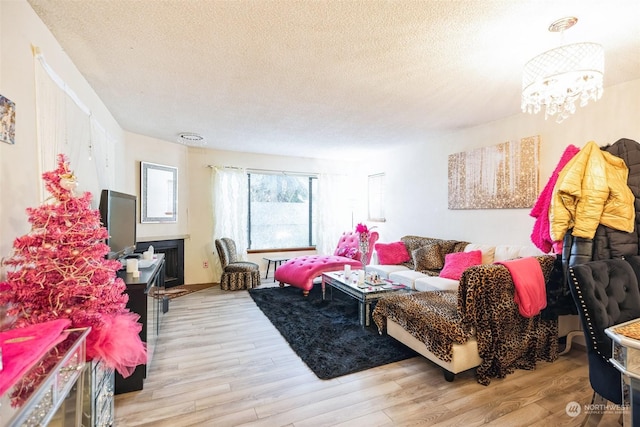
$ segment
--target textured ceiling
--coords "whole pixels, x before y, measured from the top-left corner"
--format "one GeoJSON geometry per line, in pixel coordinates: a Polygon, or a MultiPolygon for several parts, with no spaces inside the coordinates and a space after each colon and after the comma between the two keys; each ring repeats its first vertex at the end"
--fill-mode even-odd
{"type": "Polygon", "coordinates": [[[605,49],[605,86],[640,78],[640,2],[636,0],[451,0],[447,1],[251,0],[221,1],[207,0],[28,0],[122,127],[129,131],[173,142],[182,131],[203,134],[208,148],[312,157],[352,156],[357,150],[433,141],[439,134],[520,113],[521,74],[524,64],[535,55],[564,43],[586,41],[601,43],[605,49]],[[546,31],[550,23],[569,14],[578,17],[579,23],[562,36],[546,31]]]}

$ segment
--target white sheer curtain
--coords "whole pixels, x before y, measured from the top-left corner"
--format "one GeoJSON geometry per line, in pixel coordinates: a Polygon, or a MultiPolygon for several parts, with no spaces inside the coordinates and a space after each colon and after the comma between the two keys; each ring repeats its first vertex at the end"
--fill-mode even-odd
{"type": "Polygon", "coordinates": [[[347,175],[329,174],[320,174],[318,178],[318,188],[317,201],[318,207],[317,230],[317,252],[320,254],[331,254],[334,252],[339,239],[342,233],[348,231],[352,231],[355,225],[353,221],[354,212],[357,201],[353,194],[352,178],[347,175]]]}
{"type": "MultiPolygon", "coordinates": [[[[240,258],[246,260],[248,241],[247,225],[248,221],[248,184],[247,175],[244,169],[235,168],[213,167],[212,172],[212,179],[213,221],[214,225],[213,240],[225,237],[233,239],[236,245],[240,258]]],[[[217,256],[214,267],[218,273],[223,273],[217,256]]]]}
{"type": "MultiPolygon", "coordinates": [[[[100,124],[92,117],[91,112],[70,88],[46,62],[39,49],[34,48],[37,141],[39,148],[39,173],[55,169],[57,162],[57,155],[63,152],[68,158],[72,169],[78,179],[78,192],[89,191],[98,196],[101,188],[111,188],[109,159],[113,157],[113,147],[115,143],[100,124]]],[[[41,188],[41,199],[48,197],[42,181],[41,188]]],[[[94,207],[98,202],[94,200],[94,207]]]]}

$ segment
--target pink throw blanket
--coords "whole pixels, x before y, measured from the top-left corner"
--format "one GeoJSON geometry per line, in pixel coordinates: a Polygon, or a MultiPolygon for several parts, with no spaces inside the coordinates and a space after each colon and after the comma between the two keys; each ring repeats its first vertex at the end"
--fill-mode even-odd
{"type": "Polygon", "coordinates": [[[0,372],[0,396],[14,385],[20,378],[30,368],[48,351],[56,344],[63,340],[66,336],[61,332],[70,325],[71,321],[67,319],[60,319],[11,330],[0,333],[0,344],[2,348],[2,356],[3,368],[0,372]]]}
{"type": "Polygon", "coordinates": [[[494,263],[503,265],[508,269],[513,279],[515,290],[515,294],[514,301],[518,306],[520,314],[524,317],[530,318],[540,313],[540,311],[547,306],[545,281],[541,267],[538,261],[533,257],[527,257],[505,261],[501,261],[494,263]]]}

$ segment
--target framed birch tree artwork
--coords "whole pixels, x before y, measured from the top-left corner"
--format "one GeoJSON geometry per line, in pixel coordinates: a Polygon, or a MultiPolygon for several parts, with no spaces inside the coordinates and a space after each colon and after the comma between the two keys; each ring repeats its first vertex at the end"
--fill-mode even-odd
{"type": "Polygon", "coordinates": [[[460,209],[498,209],[531,208],[536,201],[539,193],[539,152],[540,140],[539,136],[531,136],[520,140],[502,143],[497,145],[449,155],[448,162],[448,208],[453,210],[460,209]]]}

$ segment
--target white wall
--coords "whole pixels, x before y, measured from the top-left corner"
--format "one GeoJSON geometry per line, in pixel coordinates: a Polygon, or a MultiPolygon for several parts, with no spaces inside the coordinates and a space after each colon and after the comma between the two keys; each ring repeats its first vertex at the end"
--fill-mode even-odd
{"type": "Polygon", "coordinates": [[[456,210],[447,209],[448,195],[447,155],[493,145],[534,135],[541,136],[540,191],[544,187],[567,145],[571,144],[581,147],[592,140],[601,146],[613,143],[623,137],[640,142],[640,80],[605,88],[603,96],[599,101],[584,108],[578,107],[577,113],[558,125],[553,119],[545,121],[543,115],[520,114],[501,120],[454,132],[436,140],[426,140],[421,144],[399,150],[391,150],[378,156],[369,173],[385,172],[387,176],[386,207],[387,222],[380,225],[381,241],[394,241],[407,234],[457,239],[483,243],[531,244],[530,237],[534,221],[529,215],[530,209],[456,210]]]}
{"type": "MultiPolygon", "coordinates": [[[[39,47],[48,63],[71,88],[91,111],[93,116],[114,139],[116,157],[113,187],[117,189],[121,185],[118,160],[122,158],[122,130],[49,31],[25,0],[0,1],[0,93],[16,103],[16,145],[0,144],[0,257],[9,255],[15,237],[25,234],[30,228],[25,212],[25,208],[38,206],[42,202],[40,198],[41,174],[36,129],[35,82],[34,59],[31,46],[39,47]]],[[[69,144],[83,144],[87,142],[73,141],[69,144]]],[[[84,190],[81,176],[79,190],[84,190]]],[[[91,162],[87,156],[85,162],[91,162]]]]}

